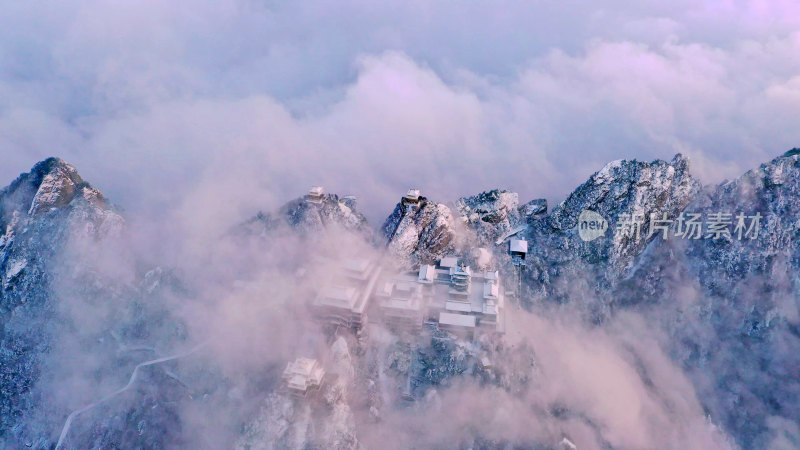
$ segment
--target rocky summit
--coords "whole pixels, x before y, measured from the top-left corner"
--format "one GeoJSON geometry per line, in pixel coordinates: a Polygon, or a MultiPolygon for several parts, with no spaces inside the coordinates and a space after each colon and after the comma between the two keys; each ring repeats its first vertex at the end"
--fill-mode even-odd
{"type": "Polygon", "coordinates": [[[430,201],[424,197],[420,197],[417,203],[412,204],[402,201],[398,203],[381,228],[382,234],[386,238],[388,250],[400,263],[410,265],[425,263],[431,263],[454,251],[456,234],[453,214],[449,207],[444,204],[430,201]]]}
{"type": "Polygon", "coordinates": [[[366,237],[371,237],[372,233],[366,218],[358,209],[355,196],[340,197],[335,194],[321,193],[318,198],[311,198],[307,195],[292,200],[283,205],[278,211],[271,213],[260,212],[255,216],[239,226],[236,232],[251,235],[265,236],[277,232],[289,230],[307,236],[312,236],[330,229],[332,233],[343,231],[360,234],[366,237]]]}

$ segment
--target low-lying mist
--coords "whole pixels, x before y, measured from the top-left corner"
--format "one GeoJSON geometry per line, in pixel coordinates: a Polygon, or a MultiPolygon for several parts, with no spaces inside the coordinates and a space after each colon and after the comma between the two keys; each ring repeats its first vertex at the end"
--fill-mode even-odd
{"type": "MultiPolygon", "coordinates": [[[[320,285],[347,258],[365,258],[382,262],[386,271],[397,270],[382,244],[335,227],[304,233],[283,226],[265,236],[237,235],[235,222],[213,239],[199,230],[159,230],[134,224],[145,221],[134,217],[123,232],[98,240],[76,240],[60,258],[59,314],[66,319],[51,331],[55,338],[39,387],[60,413],[46,419],[56,435],[62,431],[64,413],[86,406],[125,386],[136,364],[197,349],[186,356],[142,369],[131,390],[75,417],[69,434],[83,439],[98,426],[113,436],[108,419],[134,413],[147,400],[169,406],[165,417],[153,412],[140,418],[140,436],[146,427],[161,427],[167,447],[228,448],[238,445],[244,432],[281,390],[280,375],[287,362],[301,356],[330,361],[333,336],[308,313],[307,305],[320,285]]],[[[468,352],[490,347],[499,379],[489,380],[470,370],[444,378],[441,384],[425,387],[416,401],[384,404],[378,416],[359,398],[372,382],[381,381],[386,392],[396,388],[388,357],[404,342],[418,350],[436,344],[432,337],[395,335],[374,321],[366,349],[358,352],[349,339],[354,374],[348,381],[348,402],[359,443],[367,448],[429,448],[557,445],[565,438],[580,448],[643,448],[668,446],[674,448],[725,448],[734,446],[699,403],[692,381],[669,353],[673,345],[660,322],[672,320],[653,311],[624,311],[599,324],[586,319],[584,300],[594,294],[575,288],[568,304],[557,305],[537,300],[528,312],[510,303],[506,333],[500,342],[459,343],[468,352]]],[[[120,446],[140,438],[125,437],[125,425],[117,424],[120,446]]],[[[270,436],[258,446],[269,449],[286,445],[270,441],[270,436]]]]}

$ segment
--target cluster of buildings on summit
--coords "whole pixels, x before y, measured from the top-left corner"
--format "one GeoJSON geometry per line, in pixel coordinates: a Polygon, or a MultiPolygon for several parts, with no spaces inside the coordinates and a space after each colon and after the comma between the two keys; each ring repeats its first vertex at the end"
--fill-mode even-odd
{"type": "Polygon", "coordinates": [[[386,325],[395,329],[418,330],[424,322],[435,323],[441,328],[466,337],[473,337],[478,330],[503,333],[504,329],[503,319],[505,294],[497,270],[475,270],[461,262],[455,257],[446,257],[441,259],[437,265],[421,265],[417,272],[393,274],[382,278],[379,283],[374,295],[380,315],[386,325]]]}
{"type": "MultiPolygon", "coordinates": [[[[424,264],[409,272],[385,270],[378,260],[366,259],[346,259],[329,272],[311,307],[315,317],[326,323],[359,331],[367,324],[369,315],[374,315],[385,325],[396,330],[416,331],[427,322],[466,338],[472,338],[479,332],[503,333],[505,329],[504,313],[505,291],[498,270],[471,267],[455,256],[443,257],[437,264],[424,264]]],[[[528,243],[523,240],[512,239],[509,244],[509,251],[515,265],[523,265],[528,243]]],[[[400,202],[407,208],[416,208],[421,198],[419,189],[410,189],[400,202]]],[[[313,187],[305,198],[311,203],[319,202],[323,194],[322,187],[313,187]]]]}
{"type": "MultiPolygon", "coordinates": [[[[505,290],[498,270],[483,265],[472,267],[454,255],[441,258],[436,264],[423,264],[411,271],[388,270],[377,259],[353,258],[339,262],[336,267],[325,272],[325,277],[310,306],[315,318],[325,324],[352,330],[359,336],[373,316],[389,328],[399,332],[419,332],[425,322],[466,339],[473,339],[480,333],[505,333],[505,290]]],[[[316,359],[299,358],[288,363],[283,375],[284,384],[290,392],[305,395],[321,386],[325,373],[316,359]]],[[[527,252],[527,242],[520,239],[510,239],[508,250],[514,266],[523,266],[527,252]]],[[[408,212],[418,208],[421,197],[419,189],[410,189],[400,200],[408,212]]],[[[324,189],[314,185],[306,196],[307,203],[319,205],[324,199],[324,189]]],[[[489,254],[488,249],[475,249],[478,261],[489,254]]]]}

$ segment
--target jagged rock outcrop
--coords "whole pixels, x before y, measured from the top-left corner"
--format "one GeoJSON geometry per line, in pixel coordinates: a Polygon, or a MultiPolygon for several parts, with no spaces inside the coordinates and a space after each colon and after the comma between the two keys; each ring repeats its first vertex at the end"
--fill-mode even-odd
{"type": "Polygon", "coordinates": [[[767,448],[774,439],[799,439],[798,435],[784,428],[785,421],[800,418],[800,387],[794,368],[800,367],[800,318],[797,300],[800,296],[800,221],[800,151],[794,150],[746,173],[737,179],[704,189],[685,209],[686,214],[699,214],[703,222],[716,213],[730,213],[730,236],[710,237],[703,236],[697,239],[657,239],[651,243],[628,280],[617,292],[624,304],[649,304],[647,311],[670,335],[670,351],[691,376],[706,407],[744,448],[767,448]],[[757,237],[735,231],[740,213],[748,229],[755,214],[761,217],[757,237]]]}
{"type": "Polygon", "coordinates": [[[456,235],[455,226],[452,212],[446,205],[433,202],[424,197],[420,197],[416,205],[407,204],[404,200],[398,203],[392,213],[386,220],[381,229],[384,236],[387,240],[388,252],[395,257],[399,264],[411,266],[421,263],[432,263],[444,256],[454,251],[456,235]]]}
{"type": "Polygon", "coordinates": [[[481,266],[480,260],[490,256],[492,248],[495,253],[503,253],[505,247],[497,247],[498,243],[502,244],[506,240],[521,233],[531,224],[544,217],[547,212],[547,199],[534,199],[522,205],[519,204],[519,198],[518,193],[496,189],[483,192],[474,196],[460,198],[456,203],[459,220],[465,226],[458,229],[460,235],[458,241],[461,252],[474,265],[481,266]],[[486,256],[477,255],[474,251],[468,256],[468,250],[480,247],[479,253],[486,256]]]}
{"type": "Polygon", "coordinates": [[[24,210],[30,216],[34,216],[41,212],[53,208],[64,207],[77,197],[82,198],[95,205],[102,207],[104,200],[101,193],[82,180],[74,167],[57,158],[50,158],[35,165],[30,173],[23,174],[1,192],[3,216],[7,216],[11,213],[24,210]]]}
{"type": "MultiPolygon", "coordinates": [[[[485,246],[493,246],[495,240],[499,237],[524,223],[526,216],[521,213],[518,194],[504,190],[490,190],[471,197],[464,197],[458,200],[456,205],[460,220],[465,224],[467,228],[475,233],[477,240],[476,245],[485,246]]],[[[532,207],[525,210],[530,215],[537,214],[537,208],[532,207]]]]}
{"type": "Polygon", "coordinates": [[[320,201],[310,202],[304,197],[297,198],[287,203],[274,213],[259,212],[256,216],[237,227],[236,231],[255,236],[267,236],[287,229],[298,232],[305,236],[325,235],[324,231],[335,233],[343,231],[359,234],[368,239],[372,237],[372,231],[365,216],[358,210],[356,200],[352,197],[340,197],[335,194],[322,194],[320,201]]]}
{"type": "Polygon", "coordinates": [[[52,217],[42,218],[42,214],[72,214],[71,221],[78,222],[88,219],[93,228],[85,231],[97,231],[103,234],[119,232],[124,222],[100,192],[82,179],[75,168],[59,158],[49,158],[35,165],[29,173],[23,174],[0,192],[0,228],[4,233],[13,232],[13,228],[21,223],[28,224],[35,220],[52,220],[52,217]]]}
{"type": "MultiPolygon", "coordinates": [[[[703,189],[684,210],[686,219],[695,213],[705,229],[694,239],[659,239],[654,241],[630,277],[637,282],[635,287],[652,296],[665,288],[663,277],[647,276],[649,272],[660,272],[665,262],[681,261],[685,269],[684,277],[690,277],[711,293],[729,296],[741,281],[753,276],[766,277],[784,286],[796,286],[797,276],[792,271],[798,267],[800,256],[797,240],[800,227],[796,219],[800,216],[800,203],[796,200],[800,191],[800,172],[797,160],[798,152],[791,151],[748,172],[737,179],[703,189]],[[728,234],[708,236],[708,218],[717,213],[726,214],[728,234]],[[758,217],[756,227],[751,230],[756,214],[758,217]]],[[[670,234],[674,236],[678,224],[676,220],[671,225],[670,234]]]]}
{"type": "Polygon", "coordinates": [[[547,203],[546,199],[534,199],[523,205],[519,209],[521,216],[527,221],[534,220],[541,217],[547,213],[547,203]]]}
{"type": "Polygon", "coordinates": [[[688,249],[688,255],[694,259],[707,262],[698,273],[699,281],[710,289],[718,289],[721,280],[736,282],[752,275],[766,275],[778,283],[797,283],[797,270],[800,266],[800,246],[797,241],[800,236],[800,168],[799,151],[791,151],[746,173],[736,180],[724,183],[703,193],[697,200],[687,207],[687,211],[700,213],[705,217],[716,212],[729,214],[731,236],[724,236],[720,239],[703,239],[688,249]],[[760,216],[758,227],[748,233],[756,213],[760,216]],[[737,233],[736,228],[740,214],[744,225],[737,233]],[[781,272],[790,276],[780,277],[781,272]]]}
{"type": "Polygon", "coordinates": [[[567,282],[577,277],[588,280],[589,287],[612,286],[628,273],[633,266],[635,257],[640,254],[653,237],[649,235],[649,221],[651,217],[676,217],[694,198],[700,190],[700,183],[690,175],[688,160],[678,153],[670,162],[658,160],[649,163],[632,160],[621,160],[610,163],[594,174],[547,215],[530,223],[528,229],[521,234],[530,242],[527,265],[523,273],[528,285],[542,295],[550,295],[564,299],[574,286],[567,282]],[[592,241],[583,241],[578,232],[578,218],[584,210],[594,211],[607,221],[608,228],[604,236],[592,241]],[[617,232],[618,228],[626,218],[640,218],[641,224],[638,234],[617,232]]]}

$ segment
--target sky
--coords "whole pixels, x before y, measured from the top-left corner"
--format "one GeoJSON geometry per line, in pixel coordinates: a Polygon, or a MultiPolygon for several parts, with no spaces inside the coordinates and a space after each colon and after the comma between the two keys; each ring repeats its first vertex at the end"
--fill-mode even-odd
{"type": "Polygon", "coordinates": [[[82,175],[128,212],[218,224],[220,230],[261,210],[271,210],[319,183],[335,194],[353,194],[376,227],[408,187],[419,187],[427,197],[445,202],[497,187],[519,192],[523,202],[538,197],[558,202],[607,162],[622,158],[669,159],[678,151],[691,157],[693,173],[707,184],[735,177],[800,144],[800,4],[794,1],[481,1],[332,2],[220,1],[78,1],[53,3],[33,0],[25,2],[0,1],[0,184],[5,185],[41,159],[56,155],[75,165],[82,175]]]}

